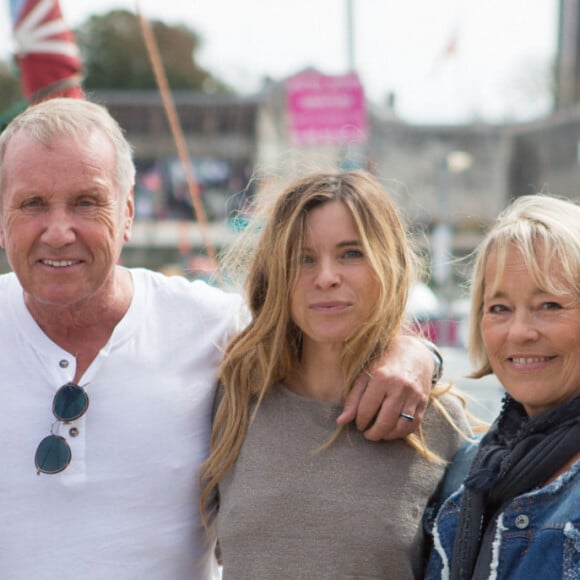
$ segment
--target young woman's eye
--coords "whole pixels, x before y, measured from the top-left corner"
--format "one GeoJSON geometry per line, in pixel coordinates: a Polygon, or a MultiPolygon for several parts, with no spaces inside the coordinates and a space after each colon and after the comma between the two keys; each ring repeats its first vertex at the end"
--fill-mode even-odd
{"type": "Polygon", "coordinates": [[[357,249],[350,249],[344,252],[344,258],[353,259],[357,259],[364,258],[364,255],[362,251],[357,249]]]}
{"type": "Polygon", "coordinates": [[[493,304],[488,307],[488,312],[492,314],[498,314],[504,312],[508,310],[506,306],[502,304],[493,304]]]}
{"type": "Polygon", "coordinates": [[[302,254],[300,257],[299,262],[302,264],[306,265],[314,263],[314,257],[308,254],[302,254]]]}
{"type": "Polygon", "coordinates": [[[543,303],[542,302],[541,309],[544,310],[557,310],[561,309],[562,306],[558,303],[553,301],[548,301],[543,303]]]}

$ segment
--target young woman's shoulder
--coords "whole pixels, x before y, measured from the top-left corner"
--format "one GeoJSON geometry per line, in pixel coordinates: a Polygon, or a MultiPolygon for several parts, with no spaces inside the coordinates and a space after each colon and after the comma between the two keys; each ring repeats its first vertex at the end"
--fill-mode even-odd
{"type": "Polygon", "coordinates": [[[429,403],[423,422],[424,433],[429,446],[445,460],[450,461],[461,446],[473,437],[470,419],[466,410],[466,404],[464,398],[455,389],[450,389],[444,393],[434,396],[429,403]]]}
{"type": "Polygon", "coordinates": [[[446,423],[450,423],[457,428],[468,437],[472,436],[471,423],[467,409],[467,402],[463,394],[454,387],[451,387],[446,390],[443,390],[442,394],[433,397],[429,404],[428,413],[437,417],[439,423],[443,419],[446,423]]]}

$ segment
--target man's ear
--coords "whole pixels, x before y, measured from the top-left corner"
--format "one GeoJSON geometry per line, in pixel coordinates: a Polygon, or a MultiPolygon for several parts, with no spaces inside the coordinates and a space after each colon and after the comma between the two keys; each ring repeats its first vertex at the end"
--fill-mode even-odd
{"type": "Polygon", "coordinates": [[[135,212],[134,201],[134,188],[132,187],[127,197],[125,211],[124,237],[124,241],[127,242],[129,241],[131,237],[132,225],[135,212]]]}

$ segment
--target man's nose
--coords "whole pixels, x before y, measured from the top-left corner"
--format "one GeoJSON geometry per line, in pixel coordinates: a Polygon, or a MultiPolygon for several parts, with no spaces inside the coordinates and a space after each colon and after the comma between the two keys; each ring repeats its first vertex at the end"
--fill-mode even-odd
{"type": "Polygon", "coordinates": [[[41,238],[42,242],[48,245],[56,248],[65,246],[75,241],[76,237],[72,217],[65,207],[55,207],[46,212],[44,217],[45,221],[44,228],[41,238]]]}

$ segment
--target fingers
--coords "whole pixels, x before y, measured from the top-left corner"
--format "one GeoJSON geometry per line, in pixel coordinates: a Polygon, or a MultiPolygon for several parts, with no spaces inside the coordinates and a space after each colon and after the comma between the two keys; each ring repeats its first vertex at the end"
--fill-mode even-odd
{"type": "Polygon", "coordinates": [[[359,377],[345,403],[343,413],[337,418],[337,423],[342,425],[356,419],[356,428],[364,432],[364,437],[371,441],[388,440],[402,438],[417,430],[423,417],[428,400],[423,391],[413,382],[399,381],[398,388],[394,388],[389,381],[391,394],[386,394],[383,388],[376,384],[369,387],[369,379],[367,375],[359,377]],[[401,412],[413,417],[412,422],[401,417],[401,412]]]}
{"type": "Polygon", "coordinates": [[[369,378],[367,374],[362,374],[356,381],[345,402],[343,411],[337,419],[337,423],[340,425],[346,424],[352,421],[357,415],[357,411],[359,408],[360,403],[368,382],[369,378]]]}
{"type": "Polygon", "coordinates": [[[370,441],[391,440],[403,438],[417,430],[423,418],[426,406],[426,402],[419,398],[412,397],[411,399],[406,398],[403,404],[400,398],[386,398],[372,425],[364,432],[364,437],[370,441]],[[413,418],[412,422],[401,417],[401,412],[413,418]]]}
{"type": "Polygon", "coordinates": [[[414,415],[407,413],[401,412],[399,415],[400,419],[402,419],[412,423],[413,422],[415,418],[414,415]]]}
{"type": "Polygon", "coordinates": [[[424,388],[423,382],[414,372],[393,374],[387,369],[381,368],[375,370],[364,391],[360,397],[356,421],[357,428],[364,431],[367,439],[374,441],[395,439],[404,437],[417,430],[422,419],[428,400],[428,393],[424,388]],[[400,417],[401,412],[413,417],[412,422],[400,417]]]}
{"type": "Polygon", "coordinates": [[[345,403],[344,410],[336,421],[342,425],[354,420],[358,429],[365,432],[366,439],[374,441],[402,438],[417,430],[423,417],[431,388],[431,381],[433,358],[430,351],[421,343],[414,339],[407,340],[403,337],[397,340],[393,346],[378,363],[370,378],[366,374],[357,380],[345,403]],[[401,413],[413,416],[413,421],[400,417],[401,413]]]}

